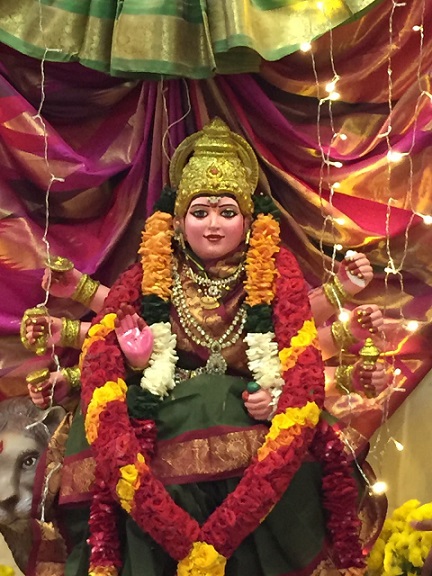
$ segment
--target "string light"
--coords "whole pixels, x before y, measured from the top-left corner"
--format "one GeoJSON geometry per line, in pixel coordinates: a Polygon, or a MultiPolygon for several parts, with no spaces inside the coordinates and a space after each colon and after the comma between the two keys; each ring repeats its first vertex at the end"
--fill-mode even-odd
{"type": "Polygon", "coordinates": [[[426,225],[431,225],[432,223],[432,215],[419,215],[422,217],[423,221],[426,225]]]}
{"type": "Polygon", "coordinates": [[[339,182],[335,182],[332,184],[332,188],[335,189],[339,189],[341,185],[341,183],[339,182]]]}
{"type": "Polygon", "coordinates": [[[305,53],[310,51],[312,48],[312,47],[311,43],[308,42],[304,42],[300,44],[300,50],[305,53]]]}
{"type": "Polygon", "coordinates": [[[417,331],[420,325],[418,321],[414,320],[409,320],[411,321],[406,322],[406,329],[411,332],[413,332],[417,331]]]}
{"type": "Polygon", "coordinates": [[[388,489],[388,486],[386,482],[382,481],[376,481],[375,483],[371,485],[371,491],[376,495],[382,495],[386,493],[388,489]]]}
{"type": "MultiPolygon", "coordinates": [[[[346,222],[345,218],[341,217],[338,217],[334,219],[335,222],[340,225],[343,226],[346,222]]],[[[338,246],[340,246],[339,244],[338,246]]]]}
{"type": "Polygon", "coordinates": [[[348,137],[345,133],[339,133],[338,135],[339,137],[342,141],[346,141],[348,137]]]}
{"type": "Polygon", "coordinates": [[[397,450],[400,452],[404,450],[404,448],[403,444],[396,440],[395,438],[391,437],[390,439],[394,444],[397,450]]]}
{"type": "Polygon", "coordinates": [[[418,32],[423,30],[423,27],[418,25],[414,25],[412,28],[413,31],[418,32]]]}
{"type": "Polygon", "coordinates": [[[387,154],[387,158],[389,162],[396,163],[400,162],[403,158],[405,156],[407,156],[407,153],[403,153],[393,150],[389,150],[387,154]]]}
{"type": "Polygon", "coordinates": [[[338,316],[338,320],[339,320],[344,323],[348,322],[349,321],[351,316],[349,311],[342,309],[338,316]]]}

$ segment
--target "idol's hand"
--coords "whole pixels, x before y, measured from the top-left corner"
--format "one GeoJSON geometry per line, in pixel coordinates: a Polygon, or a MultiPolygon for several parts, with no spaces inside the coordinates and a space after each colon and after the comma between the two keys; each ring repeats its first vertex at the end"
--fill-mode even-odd
{"type": "Polygon", "coordinates": [[[365,288],[369,284],[373,277],[373,270],[368,259],[364,254],[352,251],[348,251],[338,270],[337,276],[347,293],[352,296],[356,294],[365,288]]]}
{"type": "Polygon", "coordinates": [[[274,408],[270,403],[272,402],[272,396],[269,390],[261,389],[256,392],[251,393],[244,391],[242,395],[246,409],[251,417],[257,420],[269,420],[274,408]]]}
{"type": "Polygon", "coordinates": [[[61,371],[56,372],[50,372],[48,379],[35,385],[31,384],[28,384],[28,392],[34,404],[41,409],[46,409],[52,404],[61,404],[68,396],[70,392],[70,387],[69,383],[61,371]]]}
{"type": "Polygon", "coordinates": [[[61,298],[69,298],[73,295],[76,288],[82,275],[82,273],[74,268],[70,270],[61,272],[52,270],[50,268],[46,268],[42,280],[42,288],[47,291],[53,296],[61,298]]]}
{"type": "Polygon", "coordinates": [[[127,305],[124,305],[118,310],[115,322],[115,330],[119,344],[130,366],[136,369],[144,369],[147,365],[153,350],[153,346],[154,340],[152,331],[145,322],[135,311],[132,306],[127,305]]]}
{"type": "Polygon", "coordinates": [[[34,346],[39,339],[43,337],[46,338],[47,346],[50,346],[59,344],[61,338],[62,324],[62,320],[59,318],[46,315],[42,315],[29,318],[27,318],[25,325],[25,337],[30,347],[34,346]]]}
{"type": "Polygon", "coordinates": [[[352,391],[360,394],[369,398],[374,398],[380,394],[389,384],[389,376],[386,371],[384,362],[378,362],[373,365],[366,364],[362,361],[358,361],[355,365],[352,376],[352,391]]]}
{"type": "Polygon", "coordinates": [[[350,318],[348,322],[348,329],[357,341],[363,341],[380,333],[384,325],[384,321],[382,313],[379,307],[373,303],[356,307],[351,312],[350,318]]]}

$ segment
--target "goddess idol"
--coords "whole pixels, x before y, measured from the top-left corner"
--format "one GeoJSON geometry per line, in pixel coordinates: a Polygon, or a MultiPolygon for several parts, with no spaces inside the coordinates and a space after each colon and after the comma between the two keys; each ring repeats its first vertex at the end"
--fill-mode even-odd
{"type": "Polygon", "coordinates": [[[363,564],[356,505],[358,490],[344,446],[322,409],[325,397],[323,366],[305,282],[293,254],[281,244],[277,210],[269,198],[257,195],[258,162],[249,144],[218,118],[179,144],[170,164],[171,188],[165,189],[145,227],[139,252],[140,261],[125,271],[111,289],[84,342],[80,358],[82,417],[76,417],[69,436],[68,456],[85,448],[84,433],[94,455],[95,473],[89,518],[85,512],[64,515],[71,545],[64,572],[70,576],[175,576],[277,576],[321,574],[327,568],[358,570],[363,564]]]}

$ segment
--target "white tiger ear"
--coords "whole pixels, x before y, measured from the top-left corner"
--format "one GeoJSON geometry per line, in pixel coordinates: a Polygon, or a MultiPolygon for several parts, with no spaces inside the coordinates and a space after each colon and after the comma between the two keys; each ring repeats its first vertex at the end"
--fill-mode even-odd
{"type": "Polygon", "coordinates": [[[63,407],[59,406],[53,406],[47,409],[43,419],[43,422],[47,427],[51,435],[53,434],[59,425],[66,415],[66,411],[63,407]]]}

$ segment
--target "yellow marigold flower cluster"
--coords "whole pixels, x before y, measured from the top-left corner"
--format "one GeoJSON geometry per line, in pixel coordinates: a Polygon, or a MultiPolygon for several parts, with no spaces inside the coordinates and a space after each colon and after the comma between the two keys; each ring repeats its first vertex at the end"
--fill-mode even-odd
{"type": "Polygon", "coordinates": [[[373,576],[416,576],[420,574],[425,560],[432,546],[432,531],[418,531],[411,526],[411,522],[423,520],[432,519],[432,502],[421,506],[419,501],[414,499],[406,502],[394,511],[391,517],[386,519],[381,533],[369,555],[368,562],[368,575],[373,576]]]}
{"type": "Polygon", "coordinates": [[[102,318],[100,322],[90,327],[82,347],[79,364],[81,369],[85,357],[91,345],[96,341],[104,339],[110,332],[114,330],[115,324],[116,314],[112,313],[106,315],[102,318]]]}
{"type": "Polygon", "coordinates": [[[272,420],[271,428],[266,436],[263,444],[259,449],[257,455],[259,461],[264,460],[268,454],[276,450],[283,445],[289,445],[294,437],[302,432],[302,427],[315,427],[318,422],[321,410],[315,402],[308,402],[306,405],[300,408],[295,407],[289,408],[283,413],[275,415],[272,420]]]}
{"type": "Polygon", "coordinates": [[[188,556],[179,562],[177,568],[177,576],[223,576],[225,573],[226,558],[218,553],[213,546],[204,542],[195,542],[192,547],[192,549],[188,556]]]}
{"type": "Polygon", "coordinates": [[[280,230],[279,223],[270,215],[259,214],[252,226],[252,232],[250,242],[250,246],[247,253],[245,266],[247,275],[247,279],[245,283],[246,297],[246,304],[252,306],[260,304],[271,304],[274,297],[274,282],[279,273],[276,267],[275,258],[275,254],[279,252],[280,234],[280,230]]]}
{"type": "Polygon", "coordinates": [[[116,568],[113,566],[90,566],[89,571],[89,576],[118,576],[118,572],[116,568]]]}
{"type": "Polygon", "coordinates": [[[295,365],[300,354],[310,345],[312,345],[317,348],[318,346],[317,330],[313,319],[309,320],[306,320],[297,334],[291,338],[290,347],[284,348],[279,352],[279,356],[281,363],[282,371],[285,371],[295,366],[295,365]]]}
{"type": "Polygon", "coordinates": [[[106,382],[103,386],[94,390],[91,400],[88,406],[87,413],[85,419],[85,428],[87,440],[91,444],[97,439],[98,433],[100,415],[106,407],[108,403],[116,400],[125,401],[127,387],[125,382],[119,378],[117,382],[111,381],[106,382]]]}
{"type": "Polygon", "coordinates": [[[143,271],[142,286],[142,291],[143,295],[156,295],[165,300],[171,299],[172,273],[172,252],[171,241],[173,233],[172,224],[172,215],[161,211],[157,211],[147,219],[145,228],[142,234],[142,241],[138,252],[141,256],[141,262],[143,271]]]}
{"type": "Polygon", "coordinates": [[[129,464],[122,467],[119,470],[121,476],[116,486],[116,491],[120,499],[120,502],[123,508],[129,513],[131,512],[136,490],[138,490],[141,483],[140,479],[142,474],[149,470],[148,469],[145,463],[144,456],[138,452],[135,464],[129,464]]]}

